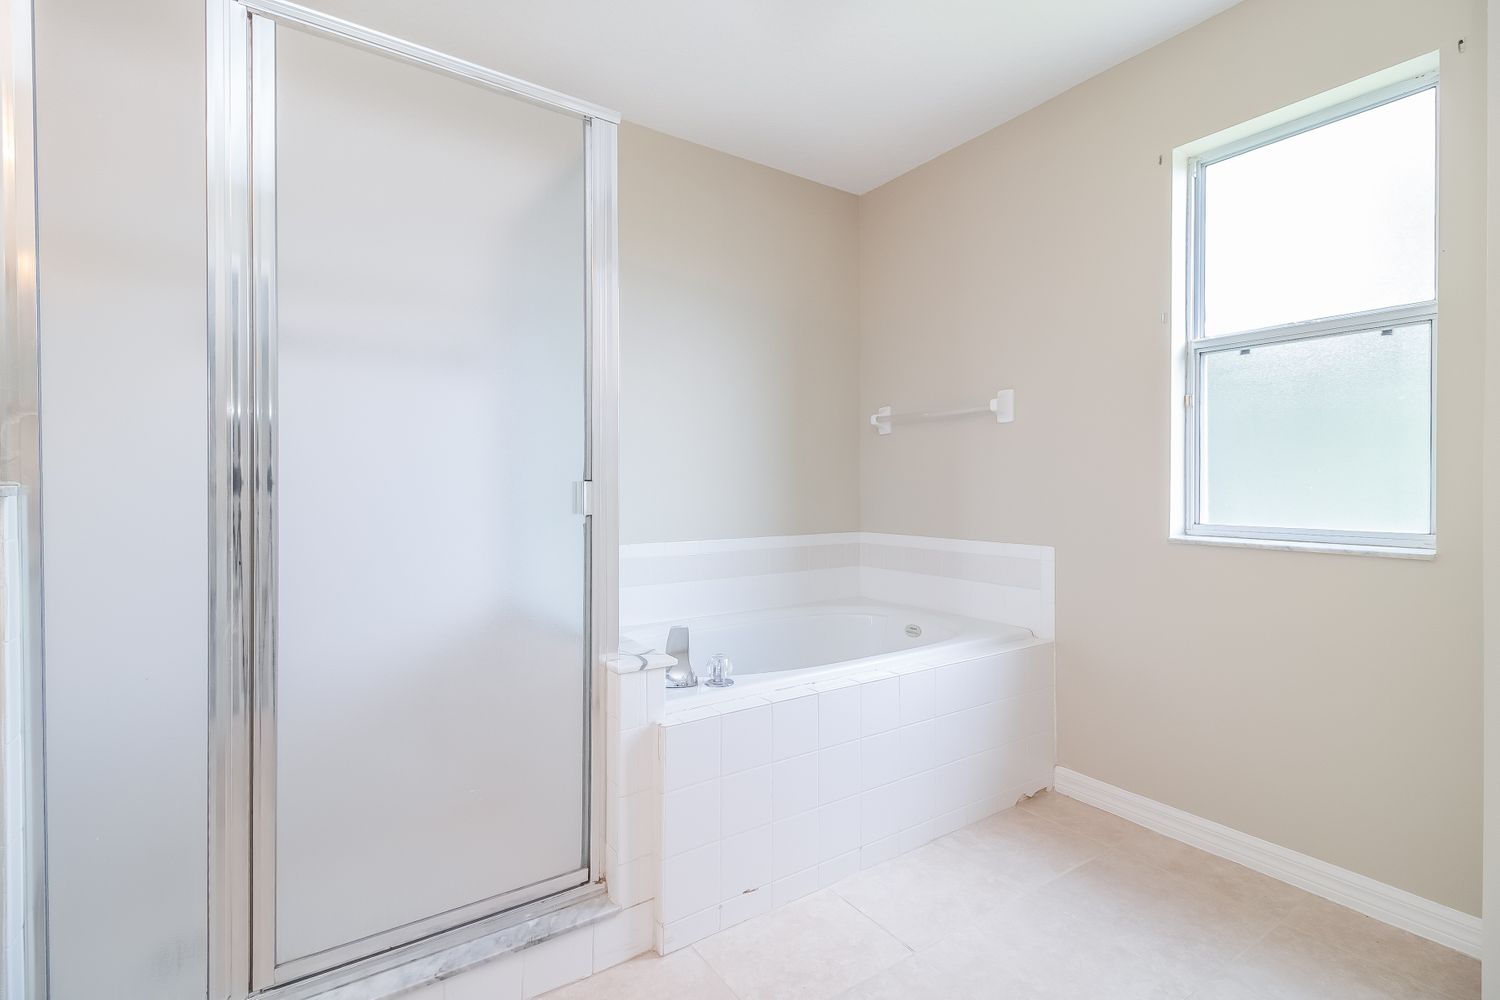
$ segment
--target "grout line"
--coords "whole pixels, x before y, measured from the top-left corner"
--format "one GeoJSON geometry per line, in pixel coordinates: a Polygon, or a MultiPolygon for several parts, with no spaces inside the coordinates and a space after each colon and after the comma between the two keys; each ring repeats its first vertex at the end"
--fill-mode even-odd
{"type": "MultiPolygon", "coordinates": [[[[828,887],[830,891],[859,914],[907,950],[908,954],[899,961],[904,961],[920,950],[907,942],[891,928],[884,924],[872,914],[866,911],[838,890],[838,885],[848,878],[844,879],[828,887]]],[[[875,871],[887,864],[899,859],[900,855],[895,858],[889,859],[870,869],[863,871],[875,871]]]]}
{"type": "MultiPolygon", "coordinates": [[[[709,972],[713,978],[720,982],[726,992],[738,1000],[743,1000],[740,994],[732,988],[722,975],[698,949],[699,941],[687,946],[709,972]]],[[[701,940],[706,940],[725,932],[721,930],[701,940]]]]}

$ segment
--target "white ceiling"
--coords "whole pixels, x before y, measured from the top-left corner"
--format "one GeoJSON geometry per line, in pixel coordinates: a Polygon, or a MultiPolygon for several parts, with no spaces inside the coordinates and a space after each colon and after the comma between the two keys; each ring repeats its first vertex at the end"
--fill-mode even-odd
{"type": "Polygon", "coordinates": [[[861,194],[1226,8],[1237,0],[492,0],[345,0],[318,6],[543,85],[618,110],[630,121],[848,191],[861,194]]]}

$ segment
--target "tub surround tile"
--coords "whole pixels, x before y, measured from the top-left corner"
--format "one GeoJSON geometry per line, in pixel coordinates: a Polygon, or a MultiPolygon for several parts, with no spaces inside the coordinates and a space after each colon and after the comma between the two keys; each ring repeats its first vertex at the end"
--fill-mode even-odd
{"type": "Polygon", "coordinates": [[[608,783],[615,786],[622,796],[654,788],[657,756],[657,734],[655,726],[649,724],[625,730],[611,731],[608,737],[606,767],[608,783]]]}
{"type": "MultiPolygon", "coordinates": [[[[1051,773],[1050,646],[1018,650],[901,674],[873,671],[770,694],[763,703],[724,702],[673,715],[662,728],[663,848],[661,923],[666,940],[681,941],[709,918],[700,915],[718,896],[719,925],[765,907],[775,909],[818,888],[931,843],[939,837],[995,813],[1049,783],[1051,773]],[[691,891],[681,858],[691,855],[695,870],[714,865],[710,891],[691,891]],[[697,755],[683,768],[672,757],[678,753],[697,755]],[[711,859],[700,853],[715,844],[720,852],[711,859]],[[673,787],[689,778],[698,783],[673,787]]],[[[1104,845],[1062,830],[1063,845],[1082,842],[1095,852],[1104,845]]],[[[1025,862],[1055,872],[1023,851],[1025,862]]],[[[1026,814],[1020,821],[1048,822],[1026,814]]]]}
{"type": "Polygon", "coordinates": [[[606,842],[620,861],[629,862],[650,855],[655,850],[657,839],[658,797],[654,790],[648,789],[631,795],[612,797],[613,812],[607,825],[606,842]]]}
{"type": "Polygon", "coordinates": [[[899,850],[899,838],[895,835],[891,836],[862,847],[860,853],[860,863],[862,869],[869,869],[897,857],[899,850]]]}
{"type": "Polygon", "coordinates": [[[787,819],[776,821],[772,826],[773,878],[779,880],[816,866],[819,860],[819,827],[817,811],[808,811],[787,819]]]}
{"type": "Polygon", "coordinates": [[[774,882],[772,886],[772,908],[777,909],[817,891],[820,887],[818,868],[810,868],[774,882]]]}
{"type": "Polygon", "coordinates": [[[633,672],[624,674],[608,673],[606,679],[606,715],[618,721],[618,729],[622,731],[644,726],[651,720],[648,714],[648,682],[649,672],[633,672]]]}
{"type": "Polygon", "coordinates": [[[821,747],[827,748],[858,739],[860,735],[860,720],[861,686],[851,680],[841,679],[837,681],[821,682],[813,686],[818,692],[819,741],[821,747]]]}
{"type": "Polygon", "coordinates": [[[933,718],[936,710],[935,690],[936,670],[931,665],[913,669],[898,676],[900,724],[909,725],[933,718]]]}
{"type": "Polygon", "coordinates": [[[818,872],[820,887],[829,887],[843,879],[852,876],[860,871],[860,851],[856,849],[820,864],[818,872]]]}
{"type": "Polygon", "coordinates": [[[867,736],[896,729],[900,723],[900,680],[895,674],[882,674],[862,680],[860,685],[861,701],[861,735],[867,736]]]}
{"type": "Polygon", "coordinates": [[[935,820],[927,820],[902,830],[898,837],[898,850],[902,853],[920,848],[938,838],[937,826],[935,820]]]}
{"type": "Polygon", "coordinates": [[[860,797],[852,796],[843,800],[822,806],[819,811],[819,859],[821,863],[827,863],[856,851],[861,846],[860,833],[860,797]]]}
{"type": "Polygon", "coordinates": [[[612,849],[607,847],[605,869],[610,901],[621,907],[632,907],[655,897],[659,889],[659,858],[655,852],[633,861],[620,862],[612,849]]]}
{"type": "MultiPolygon", "coordinates": [[[[522,1000],[524,987],[523,980],[523,964],[525,956],[523,952],[505,956],[464,971],[441,984],[443,1000],[522,1000]]],[[[401,995],[403,1000],[422,997],[422,990],[414,993],[401,995]]]]}
{"type": "Polygon", "coordinates": [[[659,948],[663,955],[669,955],[711,935],[720,930],[720,907],[714,906],[663,925],[658,925],[659,948]]]}
{"type": "Polygon", "coordinates": [[[772,706],[772,735],[773,759],[779,761],[809,753],[819,748],[819,702],[817,694],[809,688],[798,688],[776,694],[785,696],[776,699],[772,706]]]}
{"type": "Polygon", "coordinates": [[[665,859],[662,863],[661,893],[659,898],[661,922],[666,925],[717,905],[720,879],[720,842],[716,841],[709,845],[665,859]]]}
{"type": "Polygon", "coordinates": [[[728,902],[748,893],[770,886],[772,879],[772,827],[768,825],[725,839],[722,844],[719,902],[728,902]]]}
{"type": "Polygon", "coordinates": [[[756,698],[731,702],[720,710],[721,728],[721,771],[726,775],[770,763],[772,758],[772,705],[764,699],[756,698]]]}
{"type": "Polygon", "coordinates": [[[902,786],[893,783],[862,793],[860,797],[860,843],[862,847],[893,837],[902,829],[902,786]]]}
{"type": "Polygon", "coordinates": [[[917,826],[923,825],[933,818],[935,811],[935,799],[932,787],[923,775],[918,774],[901,780],[895,784],[897,799],[898,817],[901,831],[917,826]]]}
{"type": "MultiPolygon", "coordinates": [[[[677,855],[717,841],[721,838],[721,782],[711,780],[666,793],[662,800],[661,851],[664,858],[669,860],[677,855]]],[[[625,860],[631,860],[627,855],[621,854],[625,860]]]]}
{"type": "Polygon", "coordinates": [[[898,743],[897,758],[899,766],[899,777],[908,777],[931,769],[937,765],[936,752],[936,720],[929,720],[904,726],[897,731],[898,743]]]}
{"type": "Polygon", "coordinates": [[[770,912],[772,908],[773,888],[768,884],[725,900],[720,907],[720,919],[721,929],[726,929],[744,921],[770,912]]]}
{"type": "Polygon", "coordinates": [[[812,752],[801,756],[777,762],[772,769],[772,809],[773,819],[782,819],[817,808],[820,798],[820,753],[812,752]]]}
{"type": "Polygon", "coordinates": [[[769,824],[772,820],[772,769],[769,764],[725,776],[722,780],[722,801],[721,834],[728,837],[752,828],[769,824]]]}
{"type": "MultiPolygon", "coordinates": [[[[654,908],[649,904],[641,904],[622,911],[596,924],[593,930],[593,970],[596,974],[654,949],[654,908]]],[[[497,1000],[494,996],[486,1000],[497,1000]]]]}
{"type": "Polygon", "coordinates": [[[522,998],[529,1000],[560,986],[589,977],[593,970],[593,943],[591,934],[566,934],[543,942],[522,953],[522,998]]]}
{"type": "Polygon", "coordinates": [[[723,577],[693,582],[642,585],[621,588],[619,606],[620,622],[626,627],[673,620],[684,620],[729,613],[826,602],[856,600],[860,593],[861,571],[856,565],[842,568],[821,569],[743,577],[723,577]]]}
{"type": "Polygon", "coordinates": [[[899,730],[894,729],[861,739],[859,747],[861,790],[868,790],[894,781],[902,776],[901,744],[899,730]]]}
{"type": "Polygon", "coordinates": [[[985,706],[981,705],[944,716],[941,725],[936,728],[933,751],[935,763],[939,765],[949,764],[989,749],[992,742],[1002,736],[993,730],[991,715],[985,706]]]}
{"type": "Polygon", "coordinates": [[[926,537],[851,532],[831,534],[626,545],[620,551],[620,617],[625,626],[830,601],[875,600],[1027,627],[1043,638],[1053,637],[1055,560],[1051,547],[926,537]]]}
{"type": "Polygon", "coordinates": [[[705,717],[681,718],[673,717],[662,725],[662,790],[667,793],[718,777],[720,764],[720,733],[721,721],[717,714],[709,714],[705,717]]]}
{"type": "Polygon", "coordinates": [[[819,756],[819,802],[825,804],[857,794],[861,788],[861,745],[857,740],[823,749],[819,756]]]}

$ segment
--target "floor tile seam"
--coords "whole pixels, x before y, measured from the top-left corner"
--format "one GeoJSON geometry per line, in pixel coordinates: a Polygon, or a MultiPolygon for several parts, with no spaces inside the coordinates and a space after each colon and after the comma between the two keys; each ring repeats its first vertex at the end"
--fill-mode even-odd
{"type": "MultiPolygon", "coordinates": [[[[1105,848],[1105,852],[1097,857],[1118,856],[1128,858],[1180,881],[1195,883],[1195,879],[1183,873],[1173,870],[1119,844],[1113,844],[1090,835],[1059,821],[1043,816],[1036,816],[1068,832],[1086,839],[1105,848]]],[[[1177,839],[1124,819],[1117,817],[1124,822],[1178,844],[1185,848],[1238,867],[1276,882],[1291,885],[1247,866],[1177,839]]],[[[1305,906],[1308,900],[1300,900],[1292,910],[1305,906]]]]}
{"type": "MultiPolygon", "coordinates": [[[[885,925],[873,914],[866,911],[856,902],[843,894],[839,889],[840,883],[835,883],[831,888],[840,898],[905,947],[911,955],[920,954],[940,944],[952,935],[945,935],[926,945],[919,946],[909,943],[893,930],[885,925]]],[[[998,902],[984,908],[974,915],[972,919],[977,920],[993,912],[1003,906],[1016,902],[1029,894],[1033,888],[1004,876],[994,876],[1005,882],[1005,887],[1014,890],[1013,894],[998,902]]]]}
{"type": "MultiPolygon", "coordinates": [[[[893,931],[884,925],[872,915],[865,911],[838,891],[838,882],[828,887],[832,894],[861,917],[867,920],[881,932],[907,950],[907,954],[897,961],[903,961],[919,950],[912,947],[893,931]]],[[[880,865],[890,864],[889,860],[880,865]]],[[[869,870],[878,870],[879,866],[869,870]]]]}
{"type": "MultiPolygon", "coordinates": [[[[698,944],[694,943],[688,947],[698,958],[714,979],[720,982],[726,992],[737,1000],[744,1000],[743,996],[731,986],[720,972],[698,948],[698,944]]],[[[717,936],[722,931],[710,936],[717,936]]]]}

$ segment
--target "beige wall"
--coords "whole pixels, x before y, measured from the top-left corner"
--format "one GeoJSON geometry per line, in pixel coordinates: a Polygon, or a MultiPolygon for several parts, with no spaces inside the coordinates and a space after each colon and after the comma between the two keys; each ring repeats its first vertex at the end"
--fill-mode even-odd
{"type": "Polygon", "coordinates": [[[1475,914],[1480,907],[1480,491],[1484,281],[1484,0],[1249,0],[863,197],[861,202],[862,408],[965,403],[1014,386],[1018,421],[1002,429],[976,420],[862,438],[863,529],[1056,545],[1060,763],[1089,775],[1475,914]],[[1172,544],[1167,541],[1172,407],[1169,311],[1172,148],[1435,49],[1443,52],[1439,374],[1439,558],[1430,562],[1172,544]]]}
{"type": "MultiPolygon", "coordinates": [[[[858,199],[850,194],[627,123],[620,131],[621,368],[620,498],[622,542],[667,541],[855,530],[858,519],[857,321],[858,199]]],[[[315,8],[486,65],[507,69],[504,46],[480,8],[386,0],[314,0],[315,8]]],[[[610,93],[577,95],[609,106],[610,93]]]]}
{"type": "Polygon", "coordinates": [[[623,543],[855,530],[858,522],[857,319],[858,206],[855,196],[642,128],[626,124],[620,136],[621,373],[620,494],[623,543]]]}

